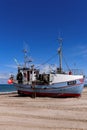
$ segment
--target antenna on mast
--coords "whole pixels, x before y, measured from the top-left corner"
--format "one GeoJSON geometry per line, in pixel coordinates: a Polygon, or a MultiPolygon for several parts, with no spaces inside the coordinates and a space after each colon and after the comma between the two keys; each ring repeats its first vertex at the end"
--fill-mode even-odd
{"type": "Polygon", "coordinates": [[[27,55],[27,50],[25,49],[23,50],[24,54],[24,67],[26,67],[26,63],[27,55]]]}
{"type": "Polygon", "coordinates": [[[27,53],[28,53],[27,49],[25,49],[23,50],[24,54],[24,67],[26,67],[27,63],[33,62],[32,61],[32,59],[28,57],[27,53]]]}

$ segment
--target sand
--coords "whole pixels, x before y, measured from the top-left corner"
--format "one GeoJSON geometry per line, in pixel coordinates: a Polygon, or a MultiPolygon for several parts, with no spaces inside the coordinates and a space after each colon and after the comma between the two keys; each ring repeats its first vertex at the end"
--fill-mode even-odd
{"type": "Polygon", "coordinates": [[[18,93],[10,94],[0,95],[0,130],[87,130],[87,88],[84,88],[83,92],[81,97],[77,98],[42,98],[37,97],[34,99],[35,98],[25,97],[20,97],[16,94],[18,93]]]}

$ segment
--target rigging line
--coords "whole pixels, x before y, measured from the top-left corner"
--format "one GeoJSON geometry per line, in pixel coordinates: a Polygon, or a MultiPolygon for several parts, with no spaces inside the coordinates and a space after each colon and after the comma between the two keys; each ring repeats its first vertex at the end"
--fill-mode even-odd
{"type": "Polygon", "coordinates": [[[35,68],[37,68],[47,63],[51,60],[57,55],[59,55],[57,53],[51,57],[46,61],[44,62],[40,65],[35,68]]]}
{"type": "Polygon", "coordinates": [[[70,70],[71,70],[67,63],[63,54],[62,54],[64,61],[69,71],[70,70]]]}

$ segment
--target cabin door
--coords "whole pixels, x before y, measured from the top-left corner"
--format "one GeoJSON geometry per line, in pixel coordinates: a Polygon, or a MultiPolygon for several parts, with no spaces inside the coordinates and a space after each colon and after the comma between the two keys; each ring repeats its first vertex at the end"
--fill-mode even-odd
{"type": "Polygon", "coordinates": [[[27,81],[30,81],[30,71],[27,71],[27,81]]]}

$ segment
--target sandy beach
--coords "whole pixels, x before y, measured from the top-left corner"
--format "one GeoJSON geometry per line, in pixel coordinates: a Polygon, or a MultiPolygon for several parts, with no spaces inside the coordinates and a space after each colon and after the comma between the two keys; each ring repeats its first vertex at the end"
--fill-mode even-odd
{"type": "Polygon", "coordinates": [[[42,98],[37,97],[34,99],[35,98],[25,97],[19,97],[18,94],[14,93],[15,94],[10,94],[0,95],[0,130],[87,130],[87,88],[84,88],[83,92],[81,97],[77,98],[42,98]]]}

